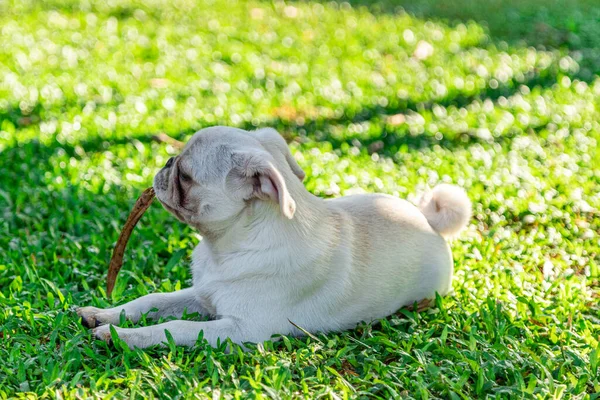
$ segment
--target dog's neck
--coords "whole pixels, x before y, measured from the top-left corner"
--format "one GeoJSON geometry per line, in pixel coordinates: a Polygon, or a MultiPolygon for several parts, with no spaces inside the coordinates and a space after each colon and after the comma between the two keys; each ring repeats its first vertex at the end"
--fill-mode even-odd
{"type": "Polygon", "coordinates": [[[328,214],[324,200],[313,195],[306,190],[300,181],[291,181],[288,187],[290,194],[296,203],[296,211],[292,220],[285,217],[275,202],[263,200],[252,200],[241,213],[218,227],[212,227],[211,231],[205,233],[204,238],[216,258],[225,257],[238,253],[259,252],[279,248],[297,247],[307,243],[317,243],[324,245],[322,237],[328,237],[326,231],[332,228],[327,224],[328,214]]]}

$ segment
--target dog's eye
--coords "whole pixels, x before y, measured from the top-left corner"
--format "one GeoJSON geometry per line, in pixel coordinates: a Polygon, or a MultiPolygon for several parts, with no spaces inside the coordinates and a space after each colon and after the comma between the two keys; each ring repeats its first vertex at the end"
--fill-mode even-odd
{"type": "Polygon", "coordinates": [[[181,172],[180,170],[180,177],[181,181],[186,182],[191,182],[192,180],[191,176],[184,172],[181,172]]]}

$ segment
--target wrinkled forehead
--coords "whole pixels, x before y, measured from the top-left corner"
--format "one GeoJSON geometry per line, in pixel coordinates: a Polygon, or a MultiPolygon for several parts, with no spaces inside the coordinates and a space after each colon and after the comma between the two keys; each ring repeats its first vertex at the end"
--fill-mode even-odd
{"type": "Polygon", "coordinates": [[[195,134],[188,142],[181,153],[179,162],[182,168],[193,172],[197,178],[207,180],[213,177],[217,177],[228,172],[231,168],[231,164],[232,154],[236,151],[247,149],[253,147],[260,146],[257,140],[252,137],[248,132],[240,129],[227,127],[214,127],[201,130],[195,134]]]}
{"type": "Polygon", "coordinates": [[[216,126],[203,129],[195,133],[187,143],[182,152],[191,152],[192,154],[200,152],[206,152],[219,146],[226,146],[236,150],[251,146],[255,146],[260,143],[247,131],[237,128],[221,126],[216,126]]]}

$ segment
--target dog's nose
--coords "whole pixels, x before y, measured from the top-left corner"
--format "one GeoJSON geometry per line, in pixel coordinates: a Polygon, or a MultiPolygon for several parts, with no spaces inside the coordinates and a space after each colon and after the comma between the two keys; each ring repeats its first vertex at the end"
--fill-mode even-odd
{"type": "Polygon", "coordinates": [[[174,161],[174,157],[171,157],[167,162],[165,166],[167,168],[171,167],[174,161]]]}

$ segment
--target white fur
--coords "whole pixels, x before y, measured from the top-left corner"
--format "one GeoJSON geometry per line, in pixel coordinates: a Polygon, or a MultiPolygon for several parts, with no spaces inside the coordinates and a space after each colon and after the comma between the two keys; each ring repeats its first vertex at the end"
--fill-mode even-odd
{"type": "Polygon", "coordinates": [[[154,185],[159,201],[180,219],[197,228],[205,236],[192,255],[193,287],[173,293],[148,295],[126,304],[105,310],[89,307],[77,309],[87,325],[101,325],[93,331],[98,338],[109,339],[109,324],[118,324],[120,311],[135,322],[147,311],[150,317],[180,316],[185,310],[213,317],[209,322],[174,321],[152,326],[129,329],[116,328],[119,337],[132,347],[145,347],[166,342],[165,330],[169,331],[178,345],[193,345],[201,332],[211,345],[229,338],[236,343],[265,341],[275,334],[302,335],[295,325],[309,332],[324,332],[353,328],[360,322],[381,319],[414,302],[447,294],[451,288],[453,265],[451,250],[442,235],[455,234],[467,224],[471,206],[463,191],[453,186],[445,185],[435,188],[420,210],[406,201],[387,195],[358,195],[326,200],[313,196],[301,184],[304,174],[291,155],[283,139],[272,128],[249,132],[227,127],[213,127],[197,133],[171,167],[165,167],[156,176],[154,185]],[[194,182],[183,184],[180,175],[185,172],[193,177],[194,182]]]}
{"type": "Polygon", "coordinates": [[[425,216],[432,227],[439,233],[446,238],[454,236],[462,230],[467,225],[471,215],[471,203],[465,192],[462,188],[453,185],[445,184],[437,185],[431,192],[425,194],[421,199],[419,203],[419,208],[425,216]]]}

